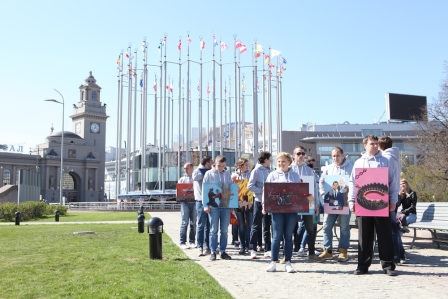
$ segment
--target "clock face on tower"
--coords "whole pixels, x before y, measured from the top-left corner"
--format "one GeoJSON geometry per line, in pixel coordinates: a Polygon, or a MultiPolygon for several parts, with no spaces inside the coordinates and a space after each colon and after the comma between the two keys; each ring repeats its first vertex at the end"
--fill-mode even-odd
{"type": "Polygon", "coordinates": [[[77,122],[79,123],[76,123],[75,128],[75,132],[79,134],[81,131],[81,123],[77,122]]]}
{"type": "Polygon", "coordinates": [[[91,122],[90,129],[92,133],[98,133],[100,130],[100,125],[97,123],[93,122],[92,124],[91,122]]]}

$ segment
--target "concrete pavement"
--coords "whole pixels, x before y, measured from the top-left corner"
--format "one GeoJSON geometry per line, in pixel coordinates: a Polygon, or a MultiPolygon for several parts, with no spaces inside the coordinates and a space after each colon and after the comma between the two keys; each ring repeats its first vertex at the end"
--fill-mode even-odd
{"type": "MultiPolygon", "coordinates": [[[[386,297],[413,298],[448,298],[448,288],[446,283],[448,279],[448,246],[442,244],[442,249],[438,249],[430,242],[416,242],[413,250],[409,249],[410,237],[403,238],[409,260],[407,264],[398,266],[396,270],[399,276],[391,277],[383,274],[377,254],[367,275],[356,276],[352,274],[357,266],[357,229],[351,229],[351,246],[348,252],[351,258],[348,262],[340,263],[334,260],[317,263],[308,262],[306,257],[293,257],[292,264],[297,273],[292,274],[284,272],[284,265],[277,264],[277,272],[273,273],[264,272],[269,260],[263,259],[251,260],[249,255],[241,256],[233,246],[228,245],[227,253],[233,258],[229,261],[217,259],[213,262],[209,261],[209,256],[199,257],[196,249],[183,250],[187,256],[202,266],[235,298],[291,298],[295,297],[306,298],[382,298],[386,297]]],[[[162,218],[164,224],[164,232],[170,236],[175,243],[179,246],[180,212],[150,212],[150,216],[162,218]]],[[[322,232],[318,232],[316,243],[322,242],[322,232]]],[[[333,239],[333,247],[337,246],[337,240],[333,239]]],[[[231,239],[231,232],[229,228],[229,242],[231,239]]],[[[322,247],[320,243],[315,247],[322,247]]]]}

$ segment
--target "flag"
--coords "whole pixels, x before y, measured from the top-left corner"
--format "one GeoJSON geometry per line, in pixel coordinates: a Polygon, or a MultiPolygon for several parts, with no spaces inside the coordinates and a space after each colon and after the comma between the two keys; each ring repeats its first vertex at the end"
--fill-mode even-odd
{"type": "Polygon", "coordinates": [[[119,65],[121,60],[121,56],[119,55],[117,59],[116,64],[119,65]]]}
{"type": "Polygon", "coordinates": [[[286,69],[283,65],[281,68],[284,72],[286,69]]]}
{"type": "Polygon", "coordinates": [[[224,88],[225,95],[227,93],[226,84],[225,82],[225,90],[224,88]]]}
{"type": "Polygon", "coordinates": [[[270,61],[270,56],[269,55],[265,55],[264,61],[265,63],[269,63],[270,61]]]}
{"type": "Polygon", "coordinates": [[[271,49],[271,57],[279,56],[281,53],[281,52],[277,50],[271,49]]]}
{"type": "Polygon", "coordinates": [[[240,54],[244,53],[247,49],[247,47],[243,44],[241,44],[240,48],[239,46],[240,50],[240,54]]]}
{"type": "Polygon", "coordinates": [[[279,57],[279,62],[282,64],[287,64],[287,60],[283,57],[279,57]]]}
{"type": "Polygon", "coordinates": [[[163,47],[166,43],[166,37],[164,37],[162,44],[163,47]]]}
{"type": "Polygon", "coordinates": [[[200,91],[200,84],[198,82],[197,90],[200,91]]]}
{"type": "Polygon", "coordinates": [[[275,65],[273,64],[269,64],[269,68],[275,68],[275,65]]]}
{"type": "Polygon", "coordinates": [[[169,88],[171,93],[173,92],[173,84],[171,83],[169,88]]]}
{"type": "Polygon", "coordinates": [[[169,89],[169,85],[167,83],[166,88],[167,89],[169,89]]]}
{"type": "Polygon", "coordinates": [[[216,46],[218,45],[218,43],[215,37],[213,39],[213,45],[216,46]]]}
{"type": "Polygon", "coordinates": [[[182,47],[182,43],[181,39],[179,39],[178,48],[179,52],[180,51],[182,47]]]}
{"type": "Polygon", "coordinates": [[[221,42],[221,51],[222,51],[228,48],[228,46],[223,42],[221,42]]]}
{"type": "Polygon", "coordinates": [[[244,92],[247,88],[247,86],[244,80],[243,83],[242,88],[244,92]]]}
{"type": "Polygon", "coordinates": [[[142,44],[141,48],[144,53],[146,50],[146,44],[144,40],[142,43],[142,44]]]}
{"type": "Polygon", "coordinates": [[[255,50],[255,52],[254,57],[256,58],[260,57],[262,52],[263,52],[263,48],[262,45],[258,44],[257,43],[255,50]]]}
{"type": "Polygon", "coordinates": [[[207,94],[210,94],[210,89],[208,85],[207,90],[207,94]]]}
{"type": "Polygon", "coordinates": [[[141,78],[140,81],[139,85],[141,86],[139,87],[143,87],[143,78],[141,78]]]}
{"type": "Polygon", "coordinates": [[[130,57],[127,49],[126,52],[125,57],[128,58],[130,57]]]}
{"type": "Polygon", "coordinates": [[[191,39],[188,35],[187,40],[188,46],[190,44],[191,40],[191,39]]]}
{"type": "Polygon", "coordinates": [[[241,41],[237,40],[235,42],[235,48],[240,48],[243,44],[242,45],[241,41]]]}
{"type": "Polygon", "coordinates": [[[156,80],[154,80],[154,84],[153,87],[154,91],[157,91],[157,87],[156,80]]]}
{"type": "Polygon", "coordinates": [[[135,78],[137,75],[136,70],[134,70],[133,75],[135,78]]]}
{"type": "Polygon", "coordinates": [[[205,41],[201,40],[200,43],[200,47],[202,51],[205,47],[205,41]]]}

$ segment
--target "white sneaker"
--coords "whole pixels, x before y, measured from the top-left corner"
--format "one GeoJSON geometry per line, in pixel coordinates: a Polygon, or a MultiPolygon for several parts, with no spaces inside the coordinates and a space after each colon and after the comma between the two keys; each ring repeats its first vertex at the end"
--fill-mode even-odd
{"type": "Polygon", "coordinates": [[[190,245],[190,248],[195,248],[195,244],[193,243],[188,244],[190,245]]]}
{"type": "Polygon", "coordinates": [[[252,259],[257,259],[257,255],[255,250],[251,250],[250,253],[251,260],[252,259]]]}
{"type": "Polygon", "coordinates": [[[300,257],[305,255],[304,248],[300,248],[298,252],[297,251],[297,256],[299,256],[300,257]]]}
{"type": "Polygon", "coordinates": [[[181,244],[180,248],[181,246],[181,249],[185,250],[190,248],[185,244],[181,244]]]}
{"type": "Polygon", "coordinates": [[[285,271],[288,273],[294,273],[296,272],[293,268],[290,262],[288,262],[290,261],[286,262],[285,267],[285,271]]]}
{"type": "Polygon", "coordinates": [[[266,258],[270,258],[271,256],[271,252],[270,251],[266,251],[265,253],[264,251],[264,257],[266,258]]]}
{"type": "Polygon", "coordinates": [[[274,261],[270,262],[267,268],[266,269],[267,272],[275,272],[276,270],[276,262],[272,262],[274,261]]]}

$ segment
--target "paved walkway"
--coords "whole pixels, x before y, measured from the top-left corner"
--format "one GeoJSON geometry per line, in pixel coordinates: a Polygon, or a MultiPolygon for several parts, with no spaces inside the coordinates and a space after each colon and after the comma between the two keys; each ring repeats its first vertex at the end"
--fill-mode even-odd
{"type": "MultiPolygon", "coordinates": [[[[238,255],[237,249],[230,245],[227,251],[232,258],[231,262],[218,259],[214,262],[209,261],[209,256],[198,257],[196,249],[184,250],[188,256],[206,269],[233,297],[242,299],[253,298],[382,298],[448,298],[448,246],[442,244],[442,249],[437,249],[431,242],[417,242],[413,249],[409,249],[410,237],[404,237],[405,248],[410,259],[407,264],[397,267],[398,276],[392,277],[383,274],[377,255],[367,275],[355,276],[353,272],[357,265],[357,230],[352,228],[351,235],[352,240],[349,252],[351,258],[348,262],[340,263],[334,260],[317,263],[308,262],[306,258],[293,257],[293,266],[297,273],[291,274],[285,272],[283,265],[277,264],[277,272],[273,273],[264,272],[268,263],[266,259],[251,260],[249,255],[243,256],[238,255]]],[[[180,212],[149,212],[152,216],[161,218],[164,223],[164,232],[168,234],[176,244],[179,244],[180,212]]],[[[322,233],[319,232],[316,242],[322,242],[322,233]]],[[[229,240],[231,240],[231,233],[229,228],[229,240]]],[[[333,245],[338,245],[335,238],[333,245]]],[[[322,247],[319,243],[315,247],[322,247]]]]}

